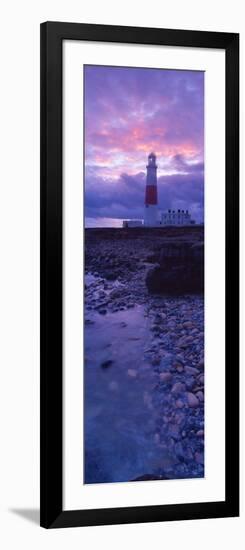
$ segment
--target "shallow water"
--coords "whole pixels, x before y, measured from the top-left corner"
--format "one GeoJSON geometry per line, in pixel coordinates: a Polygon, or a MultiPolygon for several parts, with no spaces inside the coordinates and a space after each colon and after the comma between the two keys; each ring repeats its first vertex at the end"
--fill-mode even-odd
{"type": "Polygon", "coordinates": [[[147,346],[150,337],[149,328],[149,319],[144,316],[144,306],[138,306],[129,311],[121,311],[104,316],[94,313],[89,315],[90,324],[86,324],[85,335],[85,444],[86,451],[85,464],[85,483],[125,481],[152,472],[159,453],[154,446],[154,411],[151,406],[149,390],[154,384],[155,376],[144,357],[144,350],[147,346]]]}
{"type": "MultiPolygon", "coordinates": [[[[87,292],[85,318],[84,416],[85,458],[84,483],[119,482],[133,480],[142,476],[160,476],[171,479],[191,477],[203,477],[204,473],[203,465],[195,460],[195,452],[203,453],[203,440],[195,435],[198,430],[203,427],[203,410],[190,410],[186,404],[186,393],[182,394],[181,411],[176,406],[177,397],[170,391],[174,382],[183,381],[183,374],[173,373],[171,385],[159,383],[159,372],[169,370],[175,346],[182,330],[176,324],[177,314],[183,319],[189,314],[198,324],[204,308],[199,300],[177,299],[170,302],[157,301],[157,307],[168,307],[168,332],[159,336],[155,331],[156,313],[149,312],[149,304],[139,305],[122,310],[112,312],[106,306],[98,311],[96,307],[101,298],[101,292],[106,298],[113,289],[124,286],[119,282],[106,283],[97,276],[86,274],[85,281],[87,292]],[[161,366],[151,360],[157,349],[161,356],[161,366]]],[[[185,375],[184,379],[186,386],[193,383],[193,376],[185,375]]],[[[195,350],[199,344],[193,344],[195,350]]]]}

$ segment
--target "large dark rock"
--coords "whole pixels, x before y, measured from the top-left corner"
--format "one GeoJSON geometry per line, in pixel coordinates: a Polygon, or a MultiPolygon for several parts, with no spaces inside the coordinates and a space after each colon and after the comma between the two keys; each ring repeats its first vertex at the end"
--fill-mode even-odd
{"type": "Polygon", "coordinates": [[[166,242],[159,252],[158,264],[148,271],[146,278],[146,284],[149,292],[156,293],[168,293],[172,294],[195,293],[203,293],[204,289],[204,244],[199,242],[194,244],[187,242],[176,241],[172,242],[166,242]]]}

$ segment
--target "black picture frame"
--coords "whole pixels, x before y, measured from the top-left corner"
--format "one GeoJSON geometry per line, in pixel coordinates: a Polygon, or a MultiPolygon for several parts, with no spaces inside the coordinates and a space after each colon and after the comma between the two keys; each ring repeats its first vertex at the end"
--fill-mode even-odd
{"type": "Polygon", "coordinates": [[[41,502],[41,527],[50,528],[181,520],[239,516],[239,34],[228,33],[178,30],[54,22],[41,23],[41,502]],[[62,41],[67,39],[89,41],[224,49],[226,61],[226,166],[226,305],[226,363],[225,367],[226,387],[226,455],[226,499],[220,502],[201,502],[182,504],[64,511],[62,507],[62,358],[62,41]]]}

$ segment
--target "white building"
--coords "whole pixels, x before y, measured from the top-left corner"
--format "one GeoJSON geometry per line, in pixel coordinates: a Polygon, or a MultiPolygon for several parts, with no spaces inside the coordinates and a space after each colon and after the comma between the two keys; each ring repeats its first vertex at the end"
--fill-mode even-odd
{"type": "Polygon", "coordinates": [[[189,214],[188,210],[170,210],[170,209],[166,212],[162,212],[161,215],[161,220],[160,224],[163,225],[191,225],[195,224],[195,221],[191,219],[191,215],[189,214]]]}

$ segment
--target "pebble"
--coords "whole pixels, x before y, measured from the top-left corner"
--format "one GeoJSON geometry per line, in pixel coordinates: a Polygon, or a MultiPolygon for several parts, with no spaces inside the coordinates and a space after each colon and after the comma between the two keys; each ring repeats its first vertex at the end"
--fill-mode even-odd
{"type": "Polygon", "coordinates": [[[200,376],[199,374],[198,380],[201,385],[204,385],[204,376],[202,373],[200,376]]]}
{"type": "Polygon", "coordinates": [[[128,369],[127,373],[129,377],[134,378],[138,377],[137,376],[137,371],[134,369],[128,369]]]}
{"type": "Polygon", "coordinates": [[[192,391],[195,385],[195,378],[192,376],[185,380],[185,382],[187,390],[192,391]]]}
{"type": "Polygon", "coordinates": [[[172,387],[171,392],[175,394],[183,392],[185,390],[185,386],[184,384],[180,382],[176,382],[172,387]]]}
{"type": "Polygon", "coordinates": [[[187,398],[188,404],[190,407],[195,408],[199,406],[199,402],[198,398],[192,393],[190,392],[187,393],[187,398]]]}
{"type": "Polygon", "coordinates": [[[202,402],[204,401],[204,395],[202,391],[198,391],[197,390],[196,395],[201,403],[202,402]]]}
{"type": "Polygon", "coordinates": [[[178,373],[182,373],[184,371],[184,367],[181,365],[179,365],[175,367],[178,373]]]}
{"type": "Polygon", "coordinates": [[[186,328],[192,328],[193,326],[192,322],[191,321],[187,321],[183,323],[183,327],[186,328]]]}
{"type": "Polygon", "coordinates": [[[176,344],[178,347],[182,348],[186,348],[190,345],[189,344],[193,342],[193,338],[190,334],[190,336],[185,336],[178,340],[176,344]]]}
{"type": "Polygon", "coordinates": [[[204,454],[197,451],[195,454],[195,459],[198,464],[204,464],[204,454]]]}
{"type": "Polygon", "coordinates": [[[168,382],[172,380],[172,374],[169,372],[164,372],[160,373],[159,377],[161,382],[168,382]]]}
{"type": "Polygon", "coordinates": [[[199,374],[199,370],[193,367],[187,366],[185,366],[185,371],[186,373],[191,375],[195,375],[199,374]]]}
{"type": "Polygon", "coordinates": [[[197,365],[199,369],[204,369],[204,360],[203,359],[199,361],[198,365],[197,365]]]}

